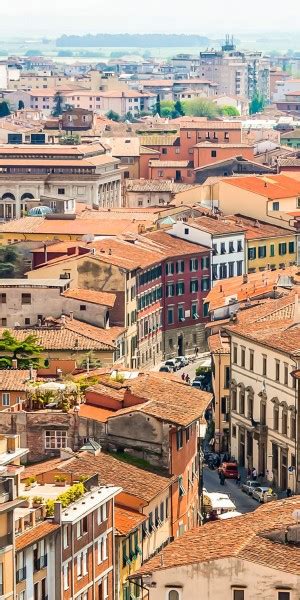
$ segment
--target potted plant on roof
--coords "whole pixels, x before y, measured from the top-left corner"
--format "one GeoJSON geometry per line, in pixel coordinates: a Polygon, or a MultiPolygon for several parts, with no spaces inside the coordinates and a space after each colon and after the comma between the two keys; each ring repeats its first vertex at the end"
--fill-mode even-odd
{"type": "Polygon", "coordinates": [[[43,497],[41,496],[34,496],[32,499],[32,504],[33,508],[36,508],[40,507],[43,503],[43,497]]]}
{"type": "Polygon", "coordinates": [[[68,478],[64,475],[59,475],[61,474],[54,476],[55,481],[55,485],[59,487],[64,487],[66,483],[67,479],[68,478]]]}
{"type": "Polygon", "coordinates": [[[26,489],[28,490],[37,485],[37,478],[34,476],[29,476],[25,481],[25,491],[26,489]]]}

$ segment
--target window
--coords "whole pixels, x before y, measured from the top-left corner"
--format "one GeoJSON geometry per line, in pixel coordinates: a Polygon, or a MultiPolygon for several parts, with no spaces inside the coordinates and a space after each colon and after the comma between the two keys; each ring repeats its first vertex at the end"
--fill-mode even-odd
{"type": "Polygon", "coordinates": [[[66,448],[67,446],[67,433],[66,431],[58,430],[46,430],[45,433],[45,449],[55,449],[66,448]]]}
{"type": "Polygon", "coordinates": [[[174,589],[175,590],[170,590],[168,593],[168,600],[179,600],[180,596],[179,597],[179,593],[178,591],[174,589]]]}
{"type": "Polygon", "coordinates": [[[237,364],[237,346],[235,343],[233,346],[233,363],[236,364],[237,364]]]}
{"type": "Polygon", "coordinates": [[[195,293],[198,292],[198,280],[194,279],[190,281],[190,291],[191,293],[195,293]]]}
{"type": "Polygon", "coordinates": [[[219,275],[220,279],[226,279],[227,277],[227,265],[225,264],[221,264],[220,267],[220,273],[219,275]]]}
{"type": "Polygon", "coordinates": [[[262,402],[260,408],[260,419],[261,425],[266,425],[266,403],[264,402],[262,402]]]}
{"type": "Polygon", "coordinates": [[[69,529],[68,525],[64,525],[63,528],[63,548],[66,549],[69,545],[69,529]]]}
{"type": "Polygon", "coordinates": [[[281,256],[286,254],[287,252],[287,244],[285,243],[279,243],[279,255],[281,255],[281,256]]]}
{"type": "Polygon", "coordinates": [[[241,350],[241,366],[244,367],[245,367],[245,347],[242,347],[241,350]]]}
{"type": "Polygon", "coordinates": [[[277,404],[274,404],[273,413],[273,428],[276,432],[277,431],[279,430],[279,408],[277,404]]]}
{"type": "Polygon", "coordinates": [[[236,426],[234,426],[236,425],[232,426],[232,437],[236,438],[236,426]]]}
{"type": "Polygon", "coordinates": [[[290,592],[288,591],[279,591],[278,594],[278,600],[290,600],[290,592]]]}
{"type": "Polygon", "coordinates": [[[193,272],[197,271],[198,269],[198,259],[194,258],[190,259],[190,271],[193,272]]]}
{"type": "Polygon", "coordinates": [[[259,246],[258,249],[258,258],[265,258],[266,256],[266,246],[259,246]]]}
{"type": "Polygon", "coordinates": [[[198,311],[198,304],[197,302],[193,302],[191,306],[191,313],[192,319],[197,319],[199,318],[198,311]]]}
{"type": "Polygon", "coordinates": [[[64,586],[64,590],[68,590],[69,586],[69,564],[65,565],[64,564],[63,570],[64,586]]]}
{"type": "Polygon", "coordinates": [[[202,257],[201,260],[201,268],[202,270],[206,270],[209,269],[210,261],[209,262],[209,258],[207,255],[206,257],[202,257]]]}
{"type": "Polygon", "coordinates": [[[282,433],[283,435],[287,435],[287,425],[288,419],[287,410],[284,408],[282,412],[282,433]]]}
{"type": "Polygon", "coordinates": [[[212,246],[213,254],[214,256],[218,254],[218,251],[217,244],[213,244],[212,246]]]}
{"type": "Polygon", "coordinates": [[[108,597],[108,578],[109,577],[105,576],[102,581],[103,581],[103,600],[106,600],[108,597]]]}
{"type": "Polygon", "coordinates": [[[167,263],[166,264],[166,275],[174,274],[174,263],[169,263],[171,262],[167,263]]]}
{"type": "Polygon", "coordinates": [[[97,521],[98,525],[107,520],[107,503],[102,504],[98,509],[97,517],[97,521]]]}
{"type": "Polygon", "coordinates": [[[228,277],[234,277],[234,262],[229,262],[228,265],[228,277]]]}
{"type": "Polygon", "coordinates": [[[22,305],[26,305],[31,304],[31,294],[29,293],[22,293],[21,300],[22,305]]]}
{"type": "Polygon", "coordinates": [[[292,440],[295,440],[296,438],[296,420],[295,413],[291,413],[290,422],[290,436],[292,440]]]}
{"type": "Polygon", "coordinates": [[[270,257],[274,257],[275,255],[275,246],[274,244],[270,244],[270,257]]]}
{"type": "Polygon", "coordinates": [[[226,252],[226,247],[225,242],[221,242],[221,254],[225,254],[226,252]]]}
{"type": "Polygon", "coordinates": [[[6,302],[6,293],[1,293],[0,296],[0,304],[5,304],[6,302]]]}
{"type": "Polygon", "coordinates": [[[169,325],[174,323],[174,309],[172,308],[168,308],[167,316],[167,320],[169,325]]]}
{"type": "Polygon", "coordinates": [[[77,537],[78,539],[87,533],[88,529],[88,524],[87,517],[83,517],[78,523],[77,521],[77,537]]]}
{"type": "Polygon", "coordinates": [[[243,250],[243,244],[241,240],[238,240],[237,245],[237,250],[238,252],[242,252],[243,250]]]}
{"type": "MultiPolygon", "coordinates": [[[[102,562],[107,559],[107,535],[104,535],[99,538],[97,545],[98,565],[102,562]]],[[[123,545],[123,552],[125,551],[123,545]]],[[[123,562],[124,560],[124,553],[123,555],[123,562]]],[[[125,566],[124,563],[123,566],[125,566]]]]}
{"type": "Polygon", "coordinates": [[[183,305],[179,305],[178,308],[178,321],[181,322],[185,321],[184,311],[184,307],[183,305]]]}
{"type": "Polygon", "coordinates": [[[237,261],[236,266],[237,264],[237,276],[241,276],[243,273],[243,261],[237,261]]]}
{"type": "Polygon", "coordinates": [[[280,206],[279,203],[280,202],[273,202],[272,205],[272,210],[275,211],[279,211],[280,206]]]}
{"type": "Polygon", "coordinates": [[[230,241],[229,244],[229,253],[233,253],[235,250],[234,246],[234,242],[232,241],[230,241]]]}
{"type": "Polygon", "coordinates": [[[182,476],[179,476],[178,479],[178,487],[179,497],[180,497],[184,496],[186,492],[183,484],[183,480],[182,476]]]}
{"type": "Polygon", "coordinates": [[[244,600],[245,596],[244,591],[243,589],[233,589],[233,600],[244,600]]]}
{"type": "Polygon", "coordinates": [[[265,376],[267,375],[267,359],[266,355],[263,355],[262,360],[262,375],[265,376]]]}
{"type": "Polygon", "coordinates": [[[289,374],[289,370],[288,365],[287,363],[284,363],[284,384],[287,385],[288,385],[289,374]]]}
{"type": "Polygon", "coordinates": [[[201,291],[208,291],[210,288],[210,278],[208,277],[203,277],[201,280],[201,291]]]}
{"type": "Polygon", "coordinates": [[[173,283],[171,283],[166,285],[166,297],[173,297],[175,293],[175,287],[173,283]]]}
{"type": "Polygon", "coordinates": [[[181,449],[183,446],[183,431],[182,429],[178,429],[176,433],[176,438],[177,450],[181,449]]]}
{"type": "Polygon", "coordinates": [[[64,195],[65,193],[65,188],[58,188],[58,195],[64,195]]]}
{"type": "Polygon", "coordinates": [[[244,415],[245,413],[245,393],[244,388],[241,388],[240,393],[240,399],[239,397],[240,403],[239,410],[240,414],[244,415]]]}
{"type": "Polygon", "coordinates": [[[230,385],[230,368],[229,366],[225,366],[224,375],[224,388],[229,389],[230,385]]]}
{"type": "Polygon", "coordinates": [[[217,151],[216,150],[212,150],[211,153],[211,157],[217,157],[217,151]]]}
{"type": "Polygon", "coordinates": [[[289,241],[288,248],[289,254],[293,254],[295,251],[295,245],[294,241],[290,242],[289,241]]]}
{"type": "Polygon", "coordinates": [[[184,283],[185,282],[181,281],[176,284],[176,295],[178,295],[179,296],[184,294],[184,283]]]}
{"type": "Polygon", "coordinates": [[[6,392],[3,392],[2,395],[2,405],[5,406],[9,406],[10,404],[10,394],[6,392]]]}
{"type": "Polygon", "coordinates": [[[254,370],[254,352],[255,351],[251,350],[249,352],[249,370],[252,371],[254,370]]]}
{"type": "Polygon", "coordinates": [[[256,258],[256,248],[248,248],[248,258],[249,262],[251,260],[255,260],[256,258]]]}
{"type": "Polygon", "coordinates": [[[277,360],[275,360],[275,379],[278,383],[280,380],[280,362],[277,360]]]}
{"type": "Polygon", "coordinates": [[[184,273],[184,260],[181,260],[176,262],[176,273],[184,273]]]}
{"type": "Polygon", "coordinates": [[[164,520],[164,506],[165,508],[164,502],[161,502],[160,507],[160,521],[163,522],[164,520]]]}
{"type": "Polygon", "coordinates": [[[167,148],[162,148],[161,152],[162,150],[162,154],[166,155],[167,153],[167,148]]]}

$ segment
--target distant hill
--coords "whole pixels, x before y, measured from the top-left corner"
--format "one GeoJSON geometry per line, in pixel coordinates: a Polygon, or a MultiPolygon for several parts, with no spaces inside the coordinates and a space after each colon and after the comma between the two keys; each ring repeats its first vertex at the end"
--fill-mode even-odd
{"type": "Polygon", "coordinates": [[[75,35],[63,35],[56,40],[56,45],[60,47],[134,47],[143,48],[166,47],[181,47],[204,46],[208,46],[210,42],[208,37],[197,35],[175,34],[98,34],[94,35],[89,34],[81,36],[75,35]]]}

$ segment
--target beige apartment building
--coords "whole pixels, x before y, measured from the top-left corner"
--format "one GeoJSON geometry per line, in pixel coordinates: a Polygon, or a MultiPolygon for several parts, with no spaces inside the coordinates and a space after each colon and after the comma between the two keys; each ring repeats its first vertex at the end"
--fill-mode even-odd
{"type": "Polygon", "coordinates": [[[295,491],[299,488],[299,477],[296,472],[297,458],[299,451],[299,440],[297,436],[296,415],[299,409],[295,377],[291,376],[299,365],[300,333],[300,316],[298,296],[293,292],[276,300],[271,300],[246,311],[237,313],[232,325],[226,327],[230,336],[231,352],[231,452],[241,467],[255,467],[260,474],[271,483],[283,490],[289,488],[295,491]]]}
{"type": "Polygon", "coordinates": [[[228,336],[224,333],[220,333],[217,323],[215,327],[218,331],[214,332],[214,325],[209,323],[206,327],[210,328],[212,332],[208,339],[208,344],[212,360],[212,381],[215,405],[214,403],[215,435],[214,433],[215,441],[214,447],[216,452],[228,452],[230,445],[230,345],[228,336]]]}

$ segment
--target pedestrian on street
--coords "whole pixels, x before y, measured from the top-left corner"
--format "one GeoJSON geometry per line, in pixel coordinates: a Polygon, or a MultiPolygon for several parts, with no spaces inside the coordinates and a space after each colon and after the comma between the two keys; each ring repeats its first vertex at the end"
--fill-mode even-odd
{"type": "Polygon", "coordinates": [[[286,497],[289,498],[292,496],[292,492],[291,488],[287,488],[286,493],[286,497]]]}
{"type": "Polygon", "coordinates": [[[183,372],[181,376],[182,381],[185,381],[186,376],[184,372],[183,372]]]}
{"type": "Polygon", "coordinates": [[[198,357],[199,349],[197,346],[195,349],[195,353],[196,359],[198,357]]]}
{"type": "Polygon", "coordinates": [[[252,480],[255,481],[257,480],[257,472],[255,468],[252,468],[252,480]]]}
{"type": "Polygon", "coordinates": [[[241,480],[241,476],[239,472],[236,479],[236,485],[239,486],[240,486],[241,480]]]}
{"type": "Polygon", "coordinates": [[[189,374],[186,374],[186,378],[185,379],[186,383],[188,383],[189,385],[190,381],[190,377],[189,374]]]}

